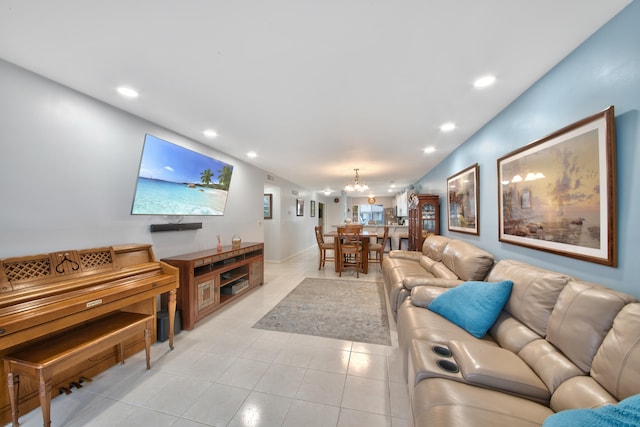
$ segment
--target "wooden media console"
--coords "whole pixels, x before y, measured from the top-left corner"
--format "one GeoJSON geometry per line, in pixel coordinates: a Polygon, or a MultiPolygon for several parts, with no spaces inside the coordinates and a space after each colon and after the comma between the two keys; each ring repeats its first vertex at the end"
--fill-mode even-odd
{"type": "Polygon", "coordinates": [[[177,301],[177,306],[182,315],[182,328],[188,330],[194,329],[195,323],[230,302],[240,297],[250,290],[263,284],[264,268],[264,243],[242,243],[239,247],[224,246],[221,251],[213,249],[185,254],[162,259],[162,261],[179,268],[181,285],[178,290],[177,301]]]}

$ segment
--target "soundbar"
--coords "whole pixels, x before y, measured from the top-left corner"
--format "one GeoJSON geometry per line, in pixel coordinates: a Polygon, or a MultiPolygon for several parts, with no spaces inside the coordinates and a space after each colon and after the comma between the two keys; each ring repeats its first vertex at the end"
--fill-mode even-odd
{"type": "Polygon", "coordinates": [[[201,221],[196,223],[185,223],[163,224],[150,224],[150,232],[171,231],[176,231],[201,229],[202,225],[201,221]]]}

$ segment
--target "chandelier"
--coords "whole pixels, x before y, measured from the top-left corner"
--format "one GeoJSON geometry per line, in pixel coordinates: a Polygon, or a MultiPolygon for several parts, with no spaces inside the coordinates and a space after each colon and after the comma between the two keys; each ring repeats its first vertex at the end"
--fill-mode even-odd
{"type": "Polygon", "coordinates": [[[354,169],[355,173],[355,177],[353,179],[353,183],[350,183],[345,186],[344,190],[349,192],[353,191],[357,191],[362,192],[368,190],[368,188],[367,184],[363,183],[360,182],[360,178],[358,172],[359,169],[354,169]]]}

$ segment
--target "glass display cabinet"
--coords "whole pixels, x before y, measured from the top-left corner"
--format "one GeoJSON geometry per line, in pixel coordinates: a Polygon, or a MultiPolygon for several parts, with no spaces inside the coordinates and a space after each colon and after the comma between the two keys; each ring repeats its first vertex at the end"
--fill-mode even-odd
{"type": "Polygon", "coordinates": [[[411,194],[408,202],[409,214],[408,234],[409,236],[408,250],[421,250],[424,240],[428,234],[439,234],[440,213],[439,208],[439,196],[431,194],[411,194]]]}

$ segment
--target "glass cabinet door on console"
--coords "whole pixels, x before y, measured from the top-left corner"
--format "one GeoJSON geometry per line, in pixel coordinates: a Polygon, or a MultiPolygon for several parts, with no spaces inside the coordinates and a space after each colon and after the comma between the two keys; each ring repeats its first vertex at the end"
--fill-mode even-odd
{"type": "Polygon", "coordinates": [[[425,239],[428,234],[439,234],[439,224],[440,220],[439,209],[439,196],[428,194],[412,194],[408,203],[409,205],[409,250],[420,250],[425,239]]]}

